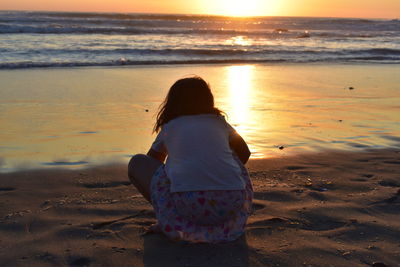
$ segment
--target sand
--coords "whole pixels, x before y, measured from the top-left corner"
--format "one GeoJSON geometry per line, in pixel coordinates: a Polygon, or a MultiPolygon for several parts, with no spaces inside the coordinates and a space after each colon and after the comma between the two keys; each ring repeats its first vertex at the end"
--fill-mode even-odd
{"type": "Polygon", "coordinates": [[[254,213],[249,219],[245,235],[235,242],[223,244],[195,244],[173,243],[160,234],[145,234],[146,229],[156,221],[151,207],[128,182],[125,165],[100,166],[82,170],[65,170],[61,169],[24,171],[0,175],[0,266],[370,266],[382,263],[388,266],[398,266],[400,259],[400,149],[387,149],[353,153],[349,152],[330,151],[286,157],[257,160],[251,160],[248,165],[255,190],[254,213]]]}

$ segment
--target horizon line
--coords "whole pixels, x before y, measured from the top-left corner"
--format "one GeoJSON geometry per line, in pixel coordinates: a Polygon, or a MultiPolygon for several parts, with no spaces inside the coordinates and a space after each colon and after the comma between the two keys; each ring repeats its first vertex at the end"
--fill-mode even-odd
{"type": "Polygon", "coordinates": [[[158,12],[131,12],[109,11],[79,11],[63,10],[65,11],[57,10],[20,10],[4,9],[0,9],[0,12],[35,12],[64,13],[87,13],[110,14],[123,14],[158,15],[168,15],[201,16],[206,16],[226,18],[245,19],[257,18],[276,17],[281,17],[304,18],[322,18],[345,19],[366,19],[389,20],[399,20],[399,17],[392,18],[386,17],[388,18],[378,17],[356,17],[346,16],[342,17],[326,16],[317,16],[295,15],[266,15],[244,16],[233,16],[217,14],[193,13],[176,13],[170,12],[172,13],[158,12]]]}

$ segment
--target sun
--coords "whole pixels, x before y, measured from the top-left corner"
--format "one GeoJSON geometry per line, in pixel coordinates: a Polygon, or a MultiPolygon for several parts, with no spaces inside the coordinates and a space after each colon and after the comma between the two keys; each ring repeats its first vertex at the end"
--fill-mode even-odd
{"type": "Polygon", "coordinates": [[[262,15],[264,10],[266,0],[218,0],[213,3],[216,5],[218,14],[228,16],[255,16],[262,15]]]}
{"type": "Polygon", "coordinates": [[[247,1],[241,0],[228,0],[224,5],[226,9],[226,15],[233,16],[251,16],[257,14],[258,10],[260,6],[261,2],[260,0],[245,0],[247,1]]]}

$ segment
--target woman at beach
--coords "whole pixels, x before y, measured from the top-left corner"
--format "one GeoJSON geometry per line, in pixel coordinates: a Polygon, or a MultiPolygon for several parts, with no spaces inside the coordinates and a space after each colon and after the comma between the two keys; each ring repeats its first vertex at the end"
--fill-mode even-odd
{"type": "Polygon", "coordinates": [[[207,242],[211,243],[233,241],[243,234],[247,218],[250,214],[253,195],[253,190],[247,171],[244,166],[250,156],[250,152],[247,145],[243,139],[225,120],[220,110],[214,106],[214,99],[208,84],[201,77],[191,77],[178,80],[173,84],[159,110],[154,130],[158,134],[147,155],[139,154],[132,157],[128,167],[128,174],[132,183],[147,200],[153,205],[158,223],[151,229],[162,232],[173,240],[182,240],[192,242],[207,242]]]}

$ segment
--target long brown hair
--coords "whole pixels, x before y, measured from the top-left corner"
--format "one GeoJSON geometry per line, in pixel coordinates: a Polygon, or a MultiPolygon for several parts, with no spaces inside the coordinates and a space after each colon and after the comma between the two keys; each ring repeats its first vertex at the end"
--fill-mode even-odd
{"type": "Polygon", "coordinates": [[[159,109],[153,131],[158,132],[162,126],[177,117],[185,115],[210,114],[222,115],[224,113],[214,106],[214,97],[208,84],[201,77],[193,76],[194,77],[184,78],[177,81],[172,85],[165,99],[159,109]]]}

